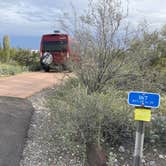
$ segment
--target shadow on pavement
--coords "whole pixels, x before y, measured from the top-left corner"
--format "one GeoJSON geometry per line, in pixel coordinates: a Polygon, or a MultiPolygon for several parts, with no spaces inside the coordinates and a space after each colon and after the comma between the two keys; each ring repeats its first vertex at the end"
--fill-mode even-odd
{"type": "Polygon", "coordinates": [[[0,166],[19,166],[20,158],[21,160],[22,153],[30,122],[33,111],[34,110],[32,106],[31,102],[26,99],[15,98],[13,97],[0,97],[0,166]]]}

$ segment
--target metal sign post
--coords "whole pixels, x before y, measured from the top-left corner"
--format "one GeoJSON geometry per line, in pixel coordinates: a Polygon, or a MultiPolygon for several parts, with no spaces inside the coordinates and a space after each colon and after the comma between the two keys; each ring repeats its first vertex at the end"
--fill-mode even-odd
{"type": "Polygon", "coordinates": [[[135,114],[134,118],[137,122],[136,131],[136,135],[135,146],[134,155],[133,166],[142,166],[143,149],[144,139],[144,134],[145,126],[144,121],[145,121],[149,122],[151,119],[151,108],[158,108],[160,104],[160,96],[159,94],[143,92],[129,92],[128,97],[128,104],[131,105],[135,106],[135,114]]]}
{"type": "Polygon", "coordinates": [[[134,157],[133,166],[141,166],[142,164],[143,149],[144,139],[144,126],[145,128],[144,123],[144,121],[139,121],[137,122],[136,133],[135,148],[134,153],[134,157]]]}

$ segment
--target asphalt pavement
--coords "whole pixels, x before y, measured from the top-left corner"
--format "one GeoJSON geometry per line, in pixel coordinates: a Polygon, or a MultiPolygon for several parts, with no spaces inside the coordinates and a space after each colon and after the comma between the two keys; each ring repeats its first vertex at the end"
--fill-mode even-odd
{"type": "Polygon", "coordinates": [[[32,106],[31,102],[26,99],[17,98],[13,97],[5,97],[1,96],[0,99],[0,166],[19,166],[19,164],[22,154],[27,135],[27,133],[31,119],[34,110],[32,106]]]}

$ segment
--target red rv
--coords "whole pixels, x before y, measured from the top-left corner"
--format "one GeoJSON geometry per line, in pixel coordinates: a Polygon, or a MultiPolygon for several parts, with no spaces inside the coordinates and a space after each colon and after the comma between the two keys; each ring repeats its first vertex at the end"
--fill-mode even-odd
{"type": "Polygon", "coordinates": [[[62,34],[58,32],[57,34],[57,32],[53,34],[46,34],[42,36],[40,47],[40,61],[43,68],[47,73],[51,68],[55,68],[57,66],[62,66],[63,69],[66,69],[66,64],[69,59],[71,60],[78,61],[79,61],[78,52],[79,54],[78,46],[77,42],[73,40],[66,34],[62,34]]]}

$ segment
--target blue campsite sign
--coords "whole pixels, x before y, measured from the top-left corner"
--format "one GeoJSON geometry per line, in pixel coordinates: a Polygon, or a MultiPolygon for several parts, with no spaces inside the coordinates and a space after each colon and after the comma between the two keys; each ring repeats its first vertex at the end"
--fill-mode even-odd
{"type": "Polygon", "coordinates": [[[160,95],[156,93],[141,92],[137,91],[132,91],[128,93],[128,104],[131,105],[138,107],[153,108],[158,108],[160,104],[160,95]]]}

